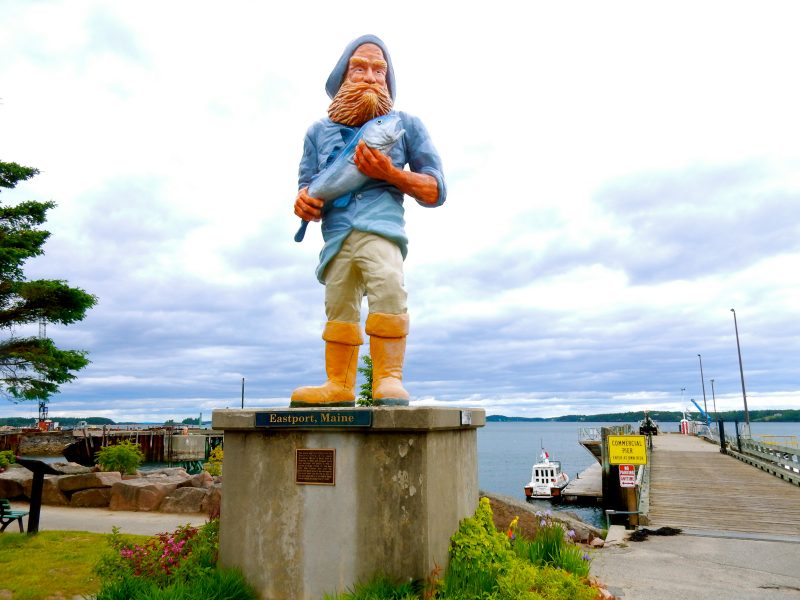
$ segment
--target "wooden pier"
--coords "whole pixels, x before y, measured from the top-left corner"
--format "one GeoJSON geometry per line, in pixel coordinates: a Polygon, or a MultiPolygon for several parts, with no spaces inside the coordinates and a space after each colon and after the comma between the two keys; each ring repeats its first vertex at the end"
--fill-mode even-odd
{"type": "Polygon", "coordinates": [[[223,435],[221,431],[164,427],[139,430],[114,429],[103,427],[71,430],[4,432],[0,435],[0,450],[10,450],[16,454],[64,456],[66,460],[89,466],[93,466],[96,453],[103,447],[127,441],[138,445],[145,458],[145,462],[167,463],[203,460],[207,460],[211,450],[223,442],[223,435]]]}
{"type": "Polygon", "coordinates": [[[649,504],[648,516],[651,527],[670,526],[686,529],[737,532],[783,536],[800,536],[800,487],[721,453],[719,446],[693,436],[670,434],[654,436],[654,449],[651,454],[649,504]]]}

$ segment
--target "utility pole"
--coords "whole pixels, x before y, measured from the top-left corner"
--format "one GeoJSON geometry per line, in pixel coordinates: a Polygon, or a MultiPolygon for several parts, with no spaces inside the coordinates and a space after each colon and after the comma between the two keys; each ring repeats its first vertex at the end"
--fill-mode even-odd
{"type": "Polygon", "coordinates": [[[715,415],[715,419],[718,420],[718,415],[717,411],[715,398],[714,379],[710,379],[710,381],[712,389],[712,396],[715,415]]]}
{"type": "Polygon", "coordinates": [[[704,379],[701,354],[697,354],[700,364],[701,382],[703,394],[704,402],[704,407],[707,417],[708,415],[706,395],[704,384],[704,379]]]}
{"type": "Polygon", "coordinates": [[[740,371],[741,383],[744,406],[745,418],[748,434],[749,436],[750,428],[749,415],[746,396],[744,375],[743,372],[743,367],[741,351],[739,339],[737,318],[736,317],[735,309],[730,309],[733,314],[734,319],[737,347],[740,371]]]}

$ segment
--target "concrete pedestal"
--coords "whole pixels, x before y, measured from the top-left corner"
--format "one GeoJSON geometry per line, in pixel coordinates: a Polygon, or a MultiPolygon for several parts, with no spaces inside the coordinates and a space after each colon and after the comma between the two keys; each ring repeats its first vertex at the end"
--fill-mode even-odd
{"type": "Polygon", "coordinates": [[[381,572],[399,581],[426,577],[437,565],[446,567],[449,539],[462,519],[473,514],[478,501],[476,428],[485,424],[485,411],[442,408],[394,408],[216,410],[213,414],[213,428],[224,430],[223,494],[221,507],[220,564],[241,569],[262,599],[319,600],[327,593],[340,592],[381,572]],[[335,484],[311,485],[298,482],[296,449],[320,449],[335,450],[335,484]],[[370,425],[337,426],[354,416],[370,425]]]}

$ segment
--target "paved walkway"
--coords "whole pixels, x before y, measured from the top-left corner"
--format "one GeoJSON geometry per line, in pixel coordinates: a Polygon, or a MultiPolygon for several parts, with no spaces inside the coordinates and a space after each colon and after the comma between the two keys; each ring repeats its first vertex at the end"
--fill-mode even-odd
{"type": "Polygon", "coordinates": [[[786,482],[720,453],[718,447],[693,437],[676,435],[660,435],[654,439],[655,449],[652,455],[650,496],[650,530],[667,525],[683,529],[684,533],[669,537],[652,536],[642,542],[624,542],[596,551],[591,570],[620,600],[729,599],[744,600],[800,599],[800,489],[786,482]]]}
{"type": "Polygon", "coordinates": [[[621,600],[716,600],[722,598],[741,600],[800,600],[800,538],[793,542],[722,537],[722,533],[703,532],[697,535],[682,534],[672,537],[650,537],[642,542],[627,542],[620,546],[607,547],[594,552],[591,573],[607,585],[610,592],[621,600]]]}
{"type": "MultiPolygon", "coordinates": [[[[39,524],[39,531],[52,530],[85,531],[100,533],[111,533],[112,527],[117,526],[122,533],[150,535],[173,530],[182,525],[189,524],[196,526],[203,525],[207,520],[206,514],[184,514],[149,512],[115,511],[99,508],[77,508],[53,506],[48,505],[41,508],[39,524]]],[[[29,510],[28,503],[12,502],[12,507],[19,510],[29,510]]],[[[18,531],[16,524],[12,524],[5,531],[18,531]]],[[[27,531],[27,516],[23,521],[27,531]]]]}

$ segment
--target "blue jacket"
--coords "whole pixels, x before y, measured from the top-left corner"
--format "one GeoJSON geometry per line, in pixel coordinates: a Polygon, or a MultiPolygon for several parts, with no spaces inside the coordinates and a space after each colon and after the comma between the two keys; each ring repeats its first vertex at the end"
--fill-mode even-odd
{"type": "MultiPolygon", "coordinates": [[[[404,227],[403,193],[395,187],[383,181],[370,179],[361,189],[352,194],[346,206],[336,207],[331,204],[327,205],[322,215],[322,233],[325,244],[320,254],[320,261],[316,271],[317,278],[322,284],[325,268],[341,248],[344,241],[352,230],[377,234],[390,240],[398,245],[404,259],[407,254],[407,238],[404,227]]],[[[418,203],[426,207],[440,206],[446,200],[446,188],[440,159],[423,124],[418,118],[399,111],[405,133],[389,153],[393,164],[402,170],[407,164],[412,172],[430,175],[436,179],[439,193],[435,204],[418,203]]],[[[306,188],[323,169],[331,162],[330,158],[343,148],[357,129],[342,125],[325,118],[315,123],[309,128],[304,141],[304,150],[299,169],[299,189],[306,188]]]]}

